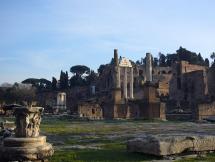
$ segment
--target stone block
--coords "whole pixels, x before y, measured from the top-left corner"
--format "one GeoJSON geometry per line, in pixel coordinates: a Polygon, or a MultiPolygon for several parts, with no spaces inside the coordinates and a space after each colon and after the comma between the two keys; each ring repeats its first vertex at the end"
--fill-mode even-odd
{"type": "Polygon", "coordinates": [[[192,134],[180,134],[182,135],[174,134],[169,135],[167,134],[162,134],[160,135],[144,135],[128,141],[127,146],[127,150],[130,152],[137,152],[159,156],[165,156],[169,155],[180,154],[186,152],[200,152],[211,151],[215,150],[215,136],[206,135],[192,134]]]}

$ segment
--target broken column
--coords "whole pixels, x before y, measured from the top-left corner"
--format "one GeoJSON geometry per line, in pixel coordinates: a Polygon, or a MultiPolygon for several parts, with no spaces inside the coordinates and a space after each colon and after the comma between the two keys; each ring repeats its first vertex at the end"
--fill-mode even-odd
{"type": "Polygon", "coordinates": [[[120,88],[120,70],[118,56],[118,50],[116,49],[114,49],[114,61],[115,75],[115,85],[114,83],[115,87],[116,88],[120,88]]]}
{"type": "Polygon", "coordinates": [[[66,93],[64,92],[59,92],[57,95],[57,107],[58,109],[62,109],[65,110],[66,108],[66,93]]]}
{"type": "Polygon", "coordinates": [[[146,80],[147,82],[151,82],[152,80],[152,57],[150,53],[146,53],[146,80]]]}
{"type": "Polygon", "coordinates": [[[166,110],[166,105],[165,103],[160,101],[160,99],[157,95],[157,88],[158,88],[157,84],[153,83],[152,80],[152,55],[149,53],[147,53],[146,56],[146,81],[143,87],[143,96],[144,112],[144,117],[148,119],[160,119],[164,120],[166,119],[165,108],[166,110]]]}
{"type": "Polygon", "coordinates": [[[30,162],[37,161],[37,162],[46,160],[49,157],[53,155],[54,151],[52,145],[46,142],[46,136],[40,136],[40,130],[39,128],[41,120],[41,113],[43,112],[43,108],[41,107],[17,107],[14,112],[16,119],[16,124],[15,137],[10,137],[6,138],[3,140],[3,144],[0,148],[0,159],[6,161],[26,161],[30,162]]]}
{"type": "Polygon", "coordinates": [[[116,49],[114,49],[114,59],[113,74],[113,92],[112,90],[113,94],[113,99],[115,104],[118,103],[122,102],[121,101],[121,93],[120,78],[120,69],[118,57],[118,50],[116,49]]]}
{"type": "Polygon", "coordinates": [[[133,67],[131,67],[130,70],[131,70],[130,73],[130,98],[134,98],[133,93],[133,81],[134,83],[133,79],[134,81],[133,76],[133,67]]]}

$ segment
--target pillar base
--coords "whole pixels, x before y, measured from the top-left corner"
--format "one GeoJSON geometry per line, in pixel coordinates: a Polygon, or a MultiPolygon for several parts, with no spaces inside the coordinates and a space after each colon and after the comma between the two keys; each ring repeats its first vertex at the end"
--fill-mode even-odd
{"type": "Polygon", "coordinates": [[[41,137],[29,138],[7,138],[3,141],[3,145],[0,148],[0,159],[6,162],[15,161],[19,161],[23,162],[24,161],[28,162],[32,161],[37,162],[42,161],[46,161],[47,158],[53,155],[54,151],[52,144],[46,143],[46,137],[44,136],[39,136],[41,137]]]}

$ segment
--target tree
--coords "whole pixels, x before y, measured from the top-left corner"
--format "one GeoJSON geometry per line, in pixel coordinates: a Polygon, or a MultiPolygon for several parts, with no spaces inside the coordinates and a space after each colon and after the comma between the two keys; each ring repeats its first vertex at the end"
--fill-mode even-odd
{"type": "Polygon", "coordinates": [[[60,78],[60,89],[62,89],[63,90],[68,88],[68,72],[66,71],[67,72],[63,72],[61,69],[60,78]]]}
{"type": "Polygon", "coordinates": [[[209,67],[210,63],[208,58],[206,58],[204,62],[205,62],[204,65],[208,67],[209,67]]]}
{"type": "Polygon", "coordinates": [[[156,56],[153,60],[153,66],[156,67],[158,66],[158,63],[159,61],[157,57],[156,56]]]}
{"type": "Polygon", "coordinates": [[[51,89],[51,81],[50,81],[46,79],[42,78],[38,80],[39,84],[41,89],[51,89]]]}
{"type": "Polygon", "coordinates": [[[166,59],[166,66],[170,66],[175,62],[177,61],[177,54],[167,54],[166,59]]]}
{"type": "Polygon", "coordinates": [[[14,94],[16,98],[16,102],[19,103],[23,103],[21,102],[26,101],[28,103],[30,103],[35,100],[36,94],[36,89],[33,87],[26,88],[24,87],[15,87],[17,86],[13,87],[12,91],[14,94]]]}
{"type": "Polygon", "coordinates": [[[200,65],[204,66],[205,62],[201,55],[201,54],[200,52],[197,56],[197,64],[200,65]]]}
{"type": "Polygon", "coordinates": [[[57,88],[57,79],[54,77],[52,77],[52,83],[51,84],[52,90],[56,90],[57,88]]]}
{"type": "Polygon", "coordinates": [[[21,86],[18,84],[14,84],[14,86],[9,88],[8,88],[1,93],[3,93],[2,96],[4,101],[6,101],[6,103],[15,103],[13,102],[21,104],[25,101],[29,103],[30,103],[35,100],[36,94],[36,88],[34,87],[26,86],[28,87],[22,86],[21,86]]]}
{"type": "Polygon", "coordinates": [[[51,82],[48,80],[43,78],[39,79],[35,78],[27,78],[29,79],[25,79],[25,80],[21,82],[24,84],[30,84],[35,87],[38,89],[36,90],[50,89],[51,87],[51,82]]]}
{"type": "Polygon", "coordinates": [[[71,66],[70,71],[71,73],[75,74],[75,75],[80,77],[84,74],[89,74],[90,72],[90,68],[86,66],[82,65],[77,65],[72,67],[71,66]]]}
{"type": "Polygon", "coordinates": [[[160,53],[159,54],[159,66],[166,66],[166,56],[164,54],[160,53]]]}
{"type": "Polygon", "coordinates": [[[213,52],[212,54],[211,52],[210,58],[213,59],[212,67],[215,67],[215,52],[213,52]]]}
{"type": "Polygon", "coordinates": [[[183,61],[181,60],[186,61],[190,62],[191,60],[191,52],[187,50],[184,48],[181,47],[176,51],[178,56],[178,61],[183,61]]]}
{"type": "Polygon", "coordinates": [[[100,65],[97,71],[98,71],[98,72],[100,76],[103,72],[106,66],[107,65],[100,65]]]}
{"type": "Polygon", "coordinates": [[[138,59],[136,62],[137,65],[141,65],[140,61],[138,59]]]}
{"type": "Polygon", "coordinates": [[[84,79],[81,77],[75,75],[71,77],[70,80],[70,87],[79,86],[83,86],[87,84],[85,79],[84,79]]]}
{"type": "Polygon", "coordinates": [[[65,88],[68,88],[69,86],[69,81],[68,72],[66,71],[64,78],[65,84],[65,88]]]}
{"type": "Polygon", "coordinates": [[[215,52],[213,52],[212,54],[211,52],[210,58],[214,60],[215,60],[215,52]]]}
{"type": "Polygon", "coordinates": [[[141,64],[144,65],[146,64],[146,57],[142,58],[141,59],[141,64]]]}
{"type": "Polygon", "coordinates": [[[86,80],[88,85],[89,85],[97,81],[98,77],[96,73],[92,70],[88,76],[87,76],[86,80]]]}
{"type": "Polygon", "coordinates": [[[25,79],[25,80],[21,82],[24,84],[31,84],[36,87],[37,87],[39,83],[39,79],[33,78],[27,78],[29,79],[25,79]]]}
{"type": "Polygon", "coordinates": [[[181,60],[186,61],[188,61],[190,64],[203,65],[205,64],[204,60],[199,52],[199,54],[198,54],[194,52],[192,52],[184,48],[180,47],[176,52],[177,52],[178,60],[179,61],[183,61],[181,60]]]}

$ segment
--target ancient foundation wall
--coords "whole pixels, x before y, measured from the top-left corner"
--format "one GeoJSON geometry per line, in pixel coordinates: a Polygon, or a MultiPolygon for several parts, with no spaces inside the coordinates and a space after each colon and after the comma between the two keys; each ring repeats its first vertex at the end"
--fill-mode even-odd
{"type": "Polygon", "coordinates": [[[103,118],[106,119],[113,119],[113,113],[114,115],[113,110],[114,110],[113,107],[114,109],[114,104],[110,103],[104,103],[106,104],[102,104],[102,106],[101,106],[103,110],[103,118]]]}
{"type": "Polygon", "coordinates": [[[96,119],[101,119],[103,118],[103,114],[102,109],[98,104],[94,104],[88,103],[90,104],[86,103],[88,104],[82,104],[78,105],[78,112],[80,117],[91,119],[95,120],[96,119]]]}
{"type": "Polygon", "coordinates": [[[114,117],[115,119],[119,118],[122,119],[120,118],[125,119],[126,117],[128,108],[127,104],[115,104],[114,107],[114,117]]]}
{"type": "Polygon", "coordinates": [[[215,116],[215,102],[211,102],[213,103],[208,103],[198,104],[197,108],[196,106],[196,111],[194,111],[194,119],[197,120],[202,120],[212,116],[215,116]]]}
{"type": "Polygon", "coordinates": [[[166,119],[165,110],[165,103],[157,102],[143,102],[139,104],[140,108],[140,117],[147,119],[160,119],[164,120],[166,119]]]}
{"type": "Polygon", "coordinates": [[[171,113],[173,114],[166,114],[166,118],[167,120],[176,121],[191,121],[192,119],[192,113],[184,113],[178,114],[180,113],[173,113],[175,114],[171,113]]]}

